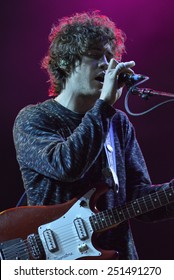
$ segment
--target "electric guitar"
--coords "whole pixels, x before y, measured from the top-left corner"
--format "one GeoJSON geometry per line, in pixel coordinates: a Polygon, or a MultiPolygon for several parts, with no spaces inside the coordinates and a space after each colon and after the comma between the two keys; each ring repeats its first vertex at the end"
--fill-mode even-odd
{"type": "Polygon", "coordinates": [[[161,190],[129,202],[122,206],[102,211],[97,210],[96,203],[100,196],[107,191],[106,186],[100,185],[90,190],[79,199],[75,198],[70,201],[60,205],[42,206],[22,206],[6,210],[0,213],[0,259],[5,260],[17,260],[37,259],[64,260],[87,259],[106,259],[119,258],[115,251],[107,250],[103,250],[95,245],[96,241],[98,235],[102,232],[117,226],[124,221],[168,204],[174,201],[174,186],[165,190],[161,190]]]}

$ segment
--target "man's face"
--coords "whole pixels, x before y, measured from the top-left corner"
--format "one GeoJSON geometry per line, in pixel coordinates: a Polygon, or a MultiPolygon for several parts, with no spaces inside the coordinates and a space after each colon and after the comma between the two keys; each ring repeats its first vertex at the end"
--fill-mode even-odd
{"type": "Polygon", "coordinates": [[[89,50],[86,54],[82,56],[82,59],[80,63],[78,61],[77,63],[74,70],[70,76],[69,82],[71,83],[71,88],[74,92],[74,94],[81,95],[96,95],[96,97],[99,97],[102,88],[104,76],[106,70],[108,66],[108,64],[110,60],[113,56],[110,45],[108,44],[104,46],[95,46],[89,50]]]}

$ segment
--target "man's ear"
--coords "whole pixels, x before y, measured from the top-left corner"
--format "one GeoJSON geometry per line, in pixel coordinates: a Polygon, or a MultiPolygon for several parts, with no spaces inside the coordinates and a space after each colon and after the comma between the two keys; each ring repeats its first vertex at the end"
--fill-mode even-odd
{"type": "Polygon", "coordinates": [[[75,61],[75,67],[78,67],[81,63],[81,61],[79,59],[75,61]]]}

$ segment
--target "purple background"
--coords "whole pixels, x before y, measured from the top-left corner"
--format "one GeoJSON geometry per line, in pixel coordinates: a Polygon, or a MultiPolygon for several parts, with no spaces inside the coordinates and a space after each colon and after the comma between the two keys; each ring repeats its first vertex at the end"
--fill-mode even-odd
{"type": "MultiPolygon", "coordinates": [[[[123,61],[135,60],[136,64],[134,71],[149,76],[150,80],[141,86],[168,92],[174,92],[173,82],[174,78],[174,51],[174,4],[172,0],[136,0],[119,0],[96,1],[92,0],[85,1],[71,0],[67,1],[45,0],[18,0],[14,1],[4,0],[1,4],[0,19],[2,31],[0,40],[1,50],[1,121],[1,185],[0,206],[1,210],[15,206],[23,191],[22,181],[15,155],[12,136],[12,128],[14,120],[19,110],[26,105],[46,100],[48,86],[46,82],[48,78],[44,71],[40,71],[40,62],[48,47],[48,37],[52,24],[57,22],[58,18],[71,15],[76,12],[82,12],[97,9],[111,18],[127,34],[127,54],[123,57],[123,61]]],[[[139,117],[129,117],[136,129],[138,139],[146,160],[153,183],[160,183],[168,181],[173,177],[173,151],[174,136],[173,127],[174,103],[171,102],[146,115],[139,117]]],[[[141,259],[174,259],[174,220],[154,224],[148,224],[132,221],[132,225],[139,254],[141,259]]],[[[131,96],[130,106],[133,111],[140,112],[154,104],[164,101],[165,97],[153,97],[147,102],[136,96],[131,96]]],[[[124,93],[117,106],[124,111],[124,93]]]]}

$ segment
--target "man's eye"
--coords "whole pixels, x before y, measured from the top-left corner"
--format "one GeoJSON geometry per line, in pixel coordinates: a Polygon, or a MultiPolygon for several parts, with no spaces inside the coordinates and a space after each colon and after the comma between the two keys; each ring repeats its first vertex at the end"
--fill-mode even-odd
{"type": "Polygon", "coordinates": [[[100,59],[102,55],[99,53],[92,52],[88,54],[89,56],[95,59],[100,59]]]}

